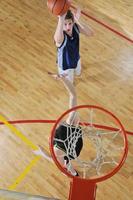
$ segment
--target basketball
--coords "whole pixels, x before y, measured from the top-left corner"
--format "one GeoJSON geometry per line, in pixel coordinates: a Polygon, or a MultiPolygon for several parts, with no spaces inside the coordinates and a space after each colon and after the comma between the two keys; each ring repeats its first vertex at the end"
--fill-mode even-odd
{"type": "Polygon", "coordinates": [[[57,15],[62,15],[66,13],[70,6],[70,0],[48,0],[47,2],[47,6],[48,8],[53,14],[59,16],[57,15]]]}

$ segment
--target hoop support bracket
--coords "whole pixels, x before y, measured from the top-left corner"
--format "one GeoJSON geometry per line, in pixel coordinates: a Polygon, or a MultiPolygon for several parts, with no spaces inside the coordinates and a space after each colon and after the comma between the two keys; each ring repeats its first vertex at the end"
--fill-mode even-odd
{"type": "Polygon", "coordinates": [[[69,199],[67,200],[95,200],[96,198],[96,190],[97,186],[95,182],[90,181],[83,179],[77,178],[73,178],[70,184],[70,186],[69,199]]]}

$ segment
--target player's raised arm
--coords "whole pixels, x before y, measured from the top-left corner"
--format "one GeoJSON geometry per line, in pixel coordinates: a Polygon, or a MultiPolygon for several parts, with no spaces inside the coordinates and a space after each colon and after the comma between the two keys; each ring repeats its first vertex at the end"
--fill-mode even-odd
{"type": "Polygon", "coordinates": [[[66,14],[65,14],[61,16],[58,16],[58,21],[56,29],[54,36],[54,40],[56,44],[57,47],[61,45],[64,39],[63,29],[64,25],[65,18],[66,14]]]}
{"type": "Polygon", "coordinates": [[[75,22],[78,26],[80,33],[81,33],[87,36],[93,36],[94,35],[94,31],[93,30],[90,26],[90,25],[83,23],[80,21],[81,11],[81,10],[79,7],[76,11],[75,15],[74,13],[74,18],[75,22]]]}

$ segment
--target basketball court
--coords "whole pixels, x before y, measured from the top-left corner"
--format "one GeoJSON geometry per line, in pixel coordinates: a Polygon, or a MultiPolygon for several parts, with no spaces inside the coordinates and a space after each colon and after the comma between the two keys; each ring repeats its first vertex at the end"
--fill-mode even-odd
{"type": "MultiPolygon", "coordinates": [[[[46,152],[50,155],[49,144],[49,138],[56,120],[68,109],[68,97],[61,83],[53,79],[48,75],[48,71],[57,73],[56,60],[56,48],[53,41],[53,36],[57,22],[57,17],[51,14],[47,7],[46,1],[36,0],[1,0],[0,7],[0,76],[0,132],[1,136],[0,145],[0,199],[4,200],[43,199],[57,199],[64,200],[68,199],[70,186],[71,177],[66,176],[58,169],[58,165],[52,163],[42,157],[34,155],[33,151],[37,149],[39,145],[43,146],[46,152]]],[[[96,105],[108,110],[116,116],[122,124],[125,130],[128,142],[128,154],[124,164],[120,170],[113,176],[104,181],[97,183],[96,196],[96,200],[111,199],[131,200],[133,195],[132,189],[133,185],[133,109],[133,67],[133,27],[132,22],[133,16],[132,12],[133,8],[133,4],[131,0],[108,1],[98,0],[95,1],[89,0],[80,1],[76,0],[72,2],[73,7],[81,6],[82,12],[82,20],[90,25],[94,30],[94,37],[87,38],[81,35],[80,47],[82,66],[82,77],[76,79],[75,83],[78,99],[78,105],[96,105]]],[[[102,120],[100,122],[100,115],[98,115],[98,124],[105,122],[104,116],[101,116],[102,120]]],[[[116,144],[123,148],[121,140],[117,139],[116,144]]],[[[107,125],[112,128],[115,125],[111,122],[107,125]]],[[[88,152],[85,152],[86,157],[88,152]]]]}

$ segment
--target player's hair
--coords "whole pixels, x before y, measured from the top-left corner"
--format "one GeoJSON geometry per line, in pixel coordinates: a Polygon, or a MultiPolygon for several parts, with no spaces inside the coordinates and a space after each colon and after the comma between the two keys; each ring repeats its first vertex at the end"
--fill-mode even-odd
{"type": "Polygon", "coordinates": [[[65,17],[66,21],[67,19],[71,19],[74,23],[74,16],[72,12],[70,11],[72,10],[68,10],[66,16],[65,17]]]}

